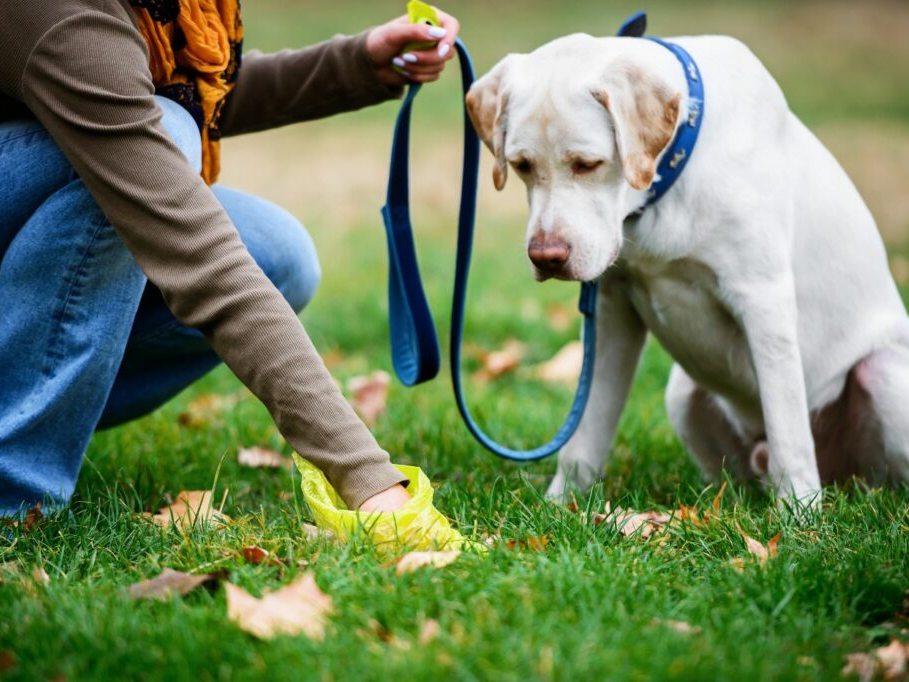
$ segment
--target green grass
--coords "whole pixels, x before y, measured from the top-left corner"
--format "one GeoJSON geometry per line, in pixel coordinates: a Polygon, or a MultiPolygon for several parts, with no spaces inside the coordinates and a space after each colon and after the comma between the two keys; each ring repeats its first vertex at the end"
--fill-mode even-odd
{"type": "MultiPolygon", "coordinates": [[[[310,520],[294,474],[241,468],[235,459],[239,446],[262,445],[288,451],[261,404],[250,395],[200,430],[179,425],[178,416],[199,394],[233,394],[242,386],[222,367],[157,412],[125,427],[98,435],[91,444],[72,508],[27,533],[15,529],[0,545],[0,650],[16,661],[0,678],[32,680],[424,679],[837,680],[846,654],[886,642],[909,584],[909,492],[868,489],[859,483],[827,492],[822,516],[802,526],[781,514],[758,488],[727,489],[719,520],[708,528],[674,527],[663,542],[621,537],[612,525],[585,526],[579,516],[540,499],[555,461],[520,466],[498,460],[478,447],[459,422],[446,376],[414,390],[393,385],[387,413],[375,425],[376,436],[398,461],[420,465],[438,484],[437,505],[466,532],[500,534],[504,539],[547,535],[547,552],[509,552],[502,546],[481,557],[467,556],[449,567],[398,577],[384,559],[363,546],[337,546],[305,539],[301,526],[310,520]],[[296,636],[258,642],[227,621],[223,590],[201,591],[163,603],[132,602],[125,587],[166,567],[197,572],[227,569],[233,581],[257,595],[290,582],[304,558],[338,608],[323,643],[296,636]],[[235,522],[223,530],[161,531],[137,517],[181,490],[211,488],[220,465],[216,499],[229,489],[224,510],[235,522]],[[737,572],[728,560],[747,555],[736,525],[762,541],[782,530],[778,559],[737,572]],[[291,568],[246,565],[232,552],[251,543],[270,549],[291,568]],[[406,651],[364,633],[373,619],[411,647],[406,651]],[[424,647],[414,641],[430,617],[441,623],[439,639],[424,647]],[[660,623],[685,620],[701,632],[685,636],[660,623]],[[37,565],[51,576],[48,586],[32,586],[28,577],[37,565]]],[[[526,366],[549,357],[578,331],[551,329],[545,312],[550,304],[573,305],[576,286],[532,283],[521,251],[522,215],[503,213],[483,221],[471,282],[468,342],[489,349],[517,337],[529,346],[525,368],[489,385],[467,384],[472,407],[492,434],[514,445],[535,445],[555,429],[570,404],[571,390],[539,384],[526,366]]],[[[657,31],[712,30],[746,34],[781,79],[794,106],[810,119],[842,118],[859,123],[881,117],[906,123],[906,89],[884,87],[905,77],[906,62],[861,78],[906,46],[849,40],[831,59],[863,84],[847,98],[831,70],[812,71],[834,42],[829,31],[805,32],[806,59],[796,59],[795,26],[772,30],[781,17],[800,17],[821,6],[776,2],[694,3],[690,13],[662,1],[650,5],[657,31]]],[[[381,176],[350,224],[332,224],[333,205],[292,206],[309,224],[321,252],[325,281],[303,319],[321,352],[342,358],[333,370],[341,380],[378,368],[389,369],[383,235],[374,208],[381,201],[381,176]]],[[[649,344],[619,431],[606,481],[578,500],[584,508],[601,509],[606,501],[636,509],[677,509],[679,504],[708,506],[717,490],[704,484],[667,423],[661,394],[671,360],[654,342],[649,344]]],[[[469,25],[481,70],[507,49],[523,49],[570,30],[609,31],[632,4],[570,3],[571,11],[552,12],[548,3],[527,2],[520,13],[505,11],[509,4],[451,3],[469,25]]],[[[251,44],[271,48],[356,29],[393,12],[394,3],[278,3],[246,3],[251,44]]],[[[450,208],[423,201],[417,208],[420,257],[442,338],[446,338],[453,256],[450,208]]],[[[386,106],[314,128],[303,126],[279,138],[260,138],[269,163],[285,164],[318,135],[373,135],[388,123],[394,108],[386,106]]],[[[423,115],[449,122],[455,84],[428,91],[423,115]]],[[[845,25],[848,6],[832,2],[839,10],[817,16],[824,27],[845,25]]],[[[363,137],[363,145],[384,149],[386,142],[363,137]]]]}

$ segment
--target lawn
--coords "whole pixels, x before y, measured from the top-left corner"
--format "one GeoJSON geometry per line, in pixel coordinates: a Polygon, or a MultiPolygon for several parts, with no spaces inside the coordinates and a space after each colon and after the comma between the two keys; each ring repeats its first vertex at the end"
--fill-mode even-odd
{"type": "MultiPolygon", "coordinates": [[[[309,539],[303,527],[312,520],[299,492],[299,476],[287,470],[246,469],[236,462],[240,446],[264,446],[290,454],[263,407],[222,367],[155,413],[124,427],[95,436],[70,510],[0,541],[0,677],[13,680],[443,679],[798,680],[839,679],[848,654],[907,638],[909,571],[909,491],[870,489],[859,481],[826,493],[821,518],[802,525],[778,511],[759,488],[728,486],[710,524],[677,523],[652,538],[626,537],[611,523],[584,523],[584,515],[541,499],[556,460],[521,466],[500,461],[476,444],[458,419],[447,376],[412,390],[393,383],[386,411],[373,430],[396,461],[420,465],[437,485],[436,504],[465,534],[502,538],[487,555],[463,557],[448,567],[397,576],[393,565],[366,547],[309,539]],[[168,567],[194,573],[228,570],[230,581],[259,596],[310,570],[336,606],[323,642],[300,636],[258,641],[228,621],[223,587],[157,602],[131,600],[127,587],[168,567]],[[162,531],[140,515],[170,502],[179,491],[213,488],[233,521],[228,527],[162,531]],[[200,395],[238,396],[238,401],[191,426],[180,418],[200,395]],[[781,532],[777,558],[762,563],[748,554],[740,529],[763,542],[781,532]],[[270,550],[282,563],[251,565],[237,551],[252,544],[270,550]],[[546,537],[545,551],[510,550],[506,541],[546,537]],[[427,620],[439,622],[439,635],[427,644],[417,641],[427,620]],[[33,578],[36,566],[47,572],[47,582],[33,578]]],[[[900,280],[908,277],[909,217],[909,8],[900,2],[786,2],[676,3],[648,2],[655,33],[724,32],[744,38],[779,79],[792,106],[836,153],[856,180],[887,236],[900,280]]],[[[379,215],[395,104],[368,111],[226,142],[223,181],[284,204],[307,224],[320,250],[324,275],[321,290],[301,318],[339,381],[389,367],[384,240],[379,215]]],[[[468,372],[475,368],[478,349],[495,349],[516,338],[528,348],[519,370],[490,382],[468,381],[470,405],[493,434],[513,445],[535,445],[554,431],[569,406],[571,389],[538,382],[531,368],[577,337],[579,318],[559,324],[576,297],[576,285],[534,283],[522,247],[525,213],[519,182],[496,195],[484,167],[480,226],[470,294],[468,372]]],[[[577,500],[582,510],[602,511],[606,502],[635,510],[679,511],[681,505],[710,509],[718,486],[704,483],[668,425],[661,396],[671,359],[651,340],[622,421],[605,481],[577,500]]],[[[415,126],[415,219],[421,264],[443,339],[448,336],[458,158],[458,88],[453,73],[419,96],[415,126]]],[[[636,4],[532,1],[519,3],[451,2],[482,72],[509,50],[525,50],[570,31],[609,33],[636,4]]],[[[400,10],[398,2],[246,2],[248,44],[265,49],[306,44],[340,31],[353,32],[400,10]]]]}

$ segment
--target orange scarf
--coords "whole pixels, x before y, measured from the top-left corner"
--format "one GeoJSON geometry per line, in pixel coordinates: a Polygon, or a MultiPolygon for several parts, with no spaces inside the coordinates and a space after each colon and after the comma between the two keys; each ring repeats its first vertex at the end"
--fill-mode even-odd
{"type": "Polygon", "coordinates": [[[220,135],[218,120],[226,98],[234,86],[239,67],[243,33],[239,0],[132,0],[140,31],[148,46],[150,57],[150,70],[157,94],[176,100],[193,115],[200,128],[202,139],[202,177],[209,184],[216,182],[220,169],[220,135]]]}

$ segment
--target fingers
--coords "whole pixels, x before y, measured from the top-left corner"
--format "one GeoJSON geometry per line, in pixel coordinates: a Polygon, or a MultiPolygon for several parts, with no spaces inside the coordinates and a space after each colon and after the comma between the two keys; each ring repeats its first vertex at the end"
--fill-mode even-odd
{"type": "Polygon", "coordinates": [[[460,28],[460,23],[456,18],[434,7],[441,23],[446,32],[443,38],[439,41],[436,51],[439,58],[450,59],[454,54],[453,44],[458,36],[460,28]]]}

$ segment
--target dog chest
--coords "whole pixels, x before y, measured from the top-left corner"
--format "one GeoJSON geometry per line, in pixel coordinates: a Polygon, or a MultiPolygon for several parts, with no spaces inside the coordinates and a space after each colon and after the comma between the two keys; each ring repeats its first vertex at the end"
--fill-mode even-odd
{"type": "Polygon", "coordinates": [[[636,267],[628,264],[627,290],[633,306],[651,333],[692,378],[704,387],[735,400],[745,399],[757,395],[757,386],[743,329],[719,300],[715,274],[703,264],[686,260],[678,260],[667,264],[636,267]]]}

